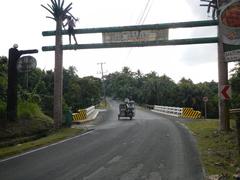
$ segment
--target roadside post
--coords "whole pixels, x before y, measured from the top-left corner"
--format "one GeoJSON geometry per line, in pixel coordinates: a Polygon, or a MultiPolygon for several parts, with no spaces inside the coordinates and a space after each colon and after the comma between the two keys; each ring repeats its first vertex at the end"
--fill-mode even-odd
{"type": "Polygon", "coordinates": [[[7,99],[7,120],[10,121],[16,121],[17,115],[17,67],[18,61],[21,56],[21,55],[26,54],[38,53],[38,51],[37,49],[27,50],[18,50],[18,45],[16,44],[11,48],[9,50],[8,71],[8,80],[7,99]]]}
{"type": "Polygon", "coordinates": [[[69,107],[65,115],[65,119],[66,125],[67,127],[71,127],[72,123],[72,114],[71,107],[69,107]]]}
{"type": "Polygon", "coordinates": [[[239,155],[240,153],[240,108],[236,108],[238,109],[230,109],[230,111],[229,112],[234,115],[234,116],[236,119],[236,128],[237,136],[238,150],[239,155]]]}
{"type": "Polygon", "coordinates": [[[204,119],[207,119],[207,107],[208,97],[204,96],[206,97],[203,97],[204,105],[204,119]]]}

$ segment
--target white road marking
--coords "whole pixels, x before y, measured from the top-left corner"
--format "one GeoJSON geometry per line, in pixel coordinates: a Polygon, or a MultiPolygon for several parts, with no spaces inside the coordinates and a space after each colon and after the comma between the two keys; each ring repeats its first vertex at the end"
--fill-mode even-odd
{"type": "Polygon", "coordinates": [[[140,179],[138,178],[140,173],[141,173],[141,169],[142,170],[144,166],[143,164],[139,164],[138,166],[132,169],[126,173],[122,176],[121,176],[120,180],[135,180],[140,179]]]}
{"type": "Polygon", "coordinates": [[[50,147],[63,143],[67,141],[69,141],[77,138],[88,134],[92,132],[93,131],[89,131],[89,132],[84,133],[77,136],[72,137],[58,142],[42,147],[37,149],[31,150],[21,154],[17,155],[4,159],[0,160],[0,163],[4,162],[20,157],[36,152],[50,147]]]}
{"type": "Polygon", "coordinates": [[[119,161],[121,158],[121,156],[115,156],[113,159],[108,162],[108,164],[112,164],[119,161]]]}
{"type": "Polygon", "coordinates": [[[101,167],[94,172],[88,176],[83,178],[83,180],[98,179],[99,176],[104,174],[106,170],[106,168],[105,167],[101,167]]]}

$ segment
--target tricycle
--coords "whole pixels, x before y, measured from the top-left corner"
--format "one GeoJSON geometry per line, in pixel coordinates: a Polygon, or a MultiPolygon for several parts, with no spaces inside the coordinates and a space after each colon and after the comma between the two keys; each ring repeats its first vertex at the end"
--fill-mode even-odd
{"type": "Polygon", "coordinates": [[[135,108],[134,101],[129,101],[124,103],[119,104],[119,109],[118,120],[120,120],[120,117],[129,117],[131,121],[132,119],[135,115],[135,108]]]}

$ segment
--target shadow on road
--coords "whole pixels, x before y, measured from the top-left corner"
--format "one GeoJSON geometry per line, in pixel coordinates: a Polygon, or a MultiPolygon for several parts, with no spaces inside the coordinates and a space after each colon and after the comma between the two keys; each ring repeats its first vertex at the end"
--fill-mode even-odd
{"type": "Polygon", "coordinates": [[[134,121],[136,119],[132,118],[134,119],[126,118],[121,118],[117,120],[122,121],[134,121]]]}

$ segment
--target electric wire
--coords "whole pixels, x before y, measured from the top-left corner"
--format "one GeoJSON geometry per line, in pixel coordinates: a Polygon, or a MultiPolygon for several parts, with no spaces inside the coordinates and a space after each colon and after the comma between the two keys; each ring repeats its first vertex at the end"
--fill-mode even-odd
{"type": "MultiPolygon", "coordinates": [[[[137,20],[137,23],[135,24],[140,25],[144,24],[145,21],[152,7],[153,1],[154,0],[147,0],[147,1],[144,8],[139,16],[137,20]]],[[[126,56],[126,59],[129,57],[133,49],[134,48],[130,48],[126,56]]]]}

